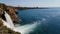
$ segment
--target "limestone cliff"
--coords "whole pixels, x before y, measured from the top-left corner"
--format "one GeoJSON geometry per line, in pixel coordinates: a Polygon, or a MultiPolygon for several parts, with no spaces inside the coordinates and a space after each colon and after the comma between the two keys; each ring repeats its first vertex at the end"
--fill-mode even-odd
{"type": "MultiPolygon", "coordinates": [[[[14,8],[11,6],[6,6],[5,4],[1,3],[0,4],[0,18],[1,18],[4,20],[6,20],[4,15],[4,11],[8,11],[7,12],[10,16],[12,20],[14,23],[14,24],[19,23],[19,20],[16,14],[16,12],[15,8],[14,8]]],[[[0,34],[21,34],[17,32],[16,32],[12,30],[11,30],[5,26],[3,26],[3,23],[1,19],[0,19],[0,34]]]]}
{"type": "Polygon", "coordinates": [[[1,3],[0,4],[0,17],[2,17],[5,21],[4,12],[4,11],[8,11],[6,12],[11,16],[11,20],[12,19],[14,23],[18,23],[19,21],[19,20],[16,14],[16,9],[14,7],[10,6],[6,6],[5,4],[1,3]]]}

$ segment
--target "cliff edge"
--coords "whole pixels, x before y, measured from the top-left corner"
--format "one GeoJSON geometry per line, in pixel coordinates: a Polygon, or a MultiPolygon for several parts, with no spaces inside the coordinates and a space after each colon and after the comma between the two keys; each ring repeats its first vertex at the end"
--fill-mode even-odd
{"type": "Polygon", "coordinates": [[[2,18],[4,20],[6,20],[4,15],[4,11],[6,11],[10,16],[14,24],[15,24],[19,23],[19,19],[17,15],[16,14],[16,9],[11,6],[7,6],[5,5],[6,4],[0,3],[0,19],[1,17],[0,22],[0,34],[22,34],[18,32],[16,32],[10,29],[5,26],[3,26],[2,18]]]}
{"type": "Polygon", "coordinates": [[[19,19],[17,15],[16,14],[16,9],[14,7],[5,5],[6,4],[0,3],[0,17],[5,20],[4,13],[4,11],[8,11],[7,12],[10,16],[13,22],[15,23],[19,23],[19,19]]]}

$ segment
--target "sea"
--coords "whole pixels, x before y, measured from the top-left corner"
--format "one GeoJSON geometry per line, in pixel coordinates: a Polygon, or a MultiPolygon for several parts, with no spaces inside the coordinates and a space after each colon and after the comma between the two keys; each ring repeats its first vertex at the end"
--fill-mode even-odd
{"type": "Polygon", "coordinates": [[[42,23],[38,25],[34,30],[35,31],[28,33],[31,34],[60,34],[60,8],[49,8],[45,9],[46,8],[42,9],[32,9],[20,10],[16,11],[19,13],[17,14],[20,20],[20,24],[22,25],[31,24],[37,22],[38,23],[42,23]]]}

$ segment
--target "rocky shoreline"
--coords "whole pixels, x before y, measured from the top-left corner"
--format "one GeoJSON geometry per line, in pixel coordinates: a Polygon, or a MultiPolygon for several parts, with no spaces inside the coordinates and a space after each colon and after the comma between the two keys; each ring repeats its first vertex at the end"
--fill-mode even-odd
{"type": "Polygon", "coordinates": [[[4,20],[6,20],[4,15],[4,11],[6,11],[10,16],[14,24],[15,24],[19,23],[19,19],[17,15],[16,14],[16,9],[11,6],[6,6],[5,4],[1,3],[0,4],[0,19],[1,17],[0,22],[0,34],[22,34],[11,30],[5,26],[3,26],[2,18],[4,20]]]}

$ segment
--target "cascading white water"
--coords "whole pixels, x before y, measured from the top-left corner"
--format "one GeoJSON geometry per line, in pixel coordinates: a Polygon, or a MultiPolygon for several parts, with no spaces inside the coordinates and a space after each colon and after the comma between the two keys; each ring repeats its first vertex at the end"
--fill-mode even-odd
{"type": "Polygon", "coordinates": [[[11,29],[11,27],[6,21],[2,20],[3,24],[3,26],[6,26],[11,29]]]}
{"type": "Polygon", "coordinates": [[[39,24],[37,22],[32,24],[29,24],[21,26],[15,27],[9,15],[8,16],[8,12],[7,14],[5,10],[5,17],[7,21],[2,20],[4,25],[5,26],[6,26],[12,30],[17,31],[15,32],[20,32],[22,34],[30,34],[28,33],[34,30],[34,28],[39,24]]]}
{"type": "Polygon", "coordinates": [[[5,11],[5,17],[7,22],[11,27],[13,30],[14,26],[13,22],[11,18],[8,14],[8,12],[7,14],[5,10],[4,13],[5,11]]]}

